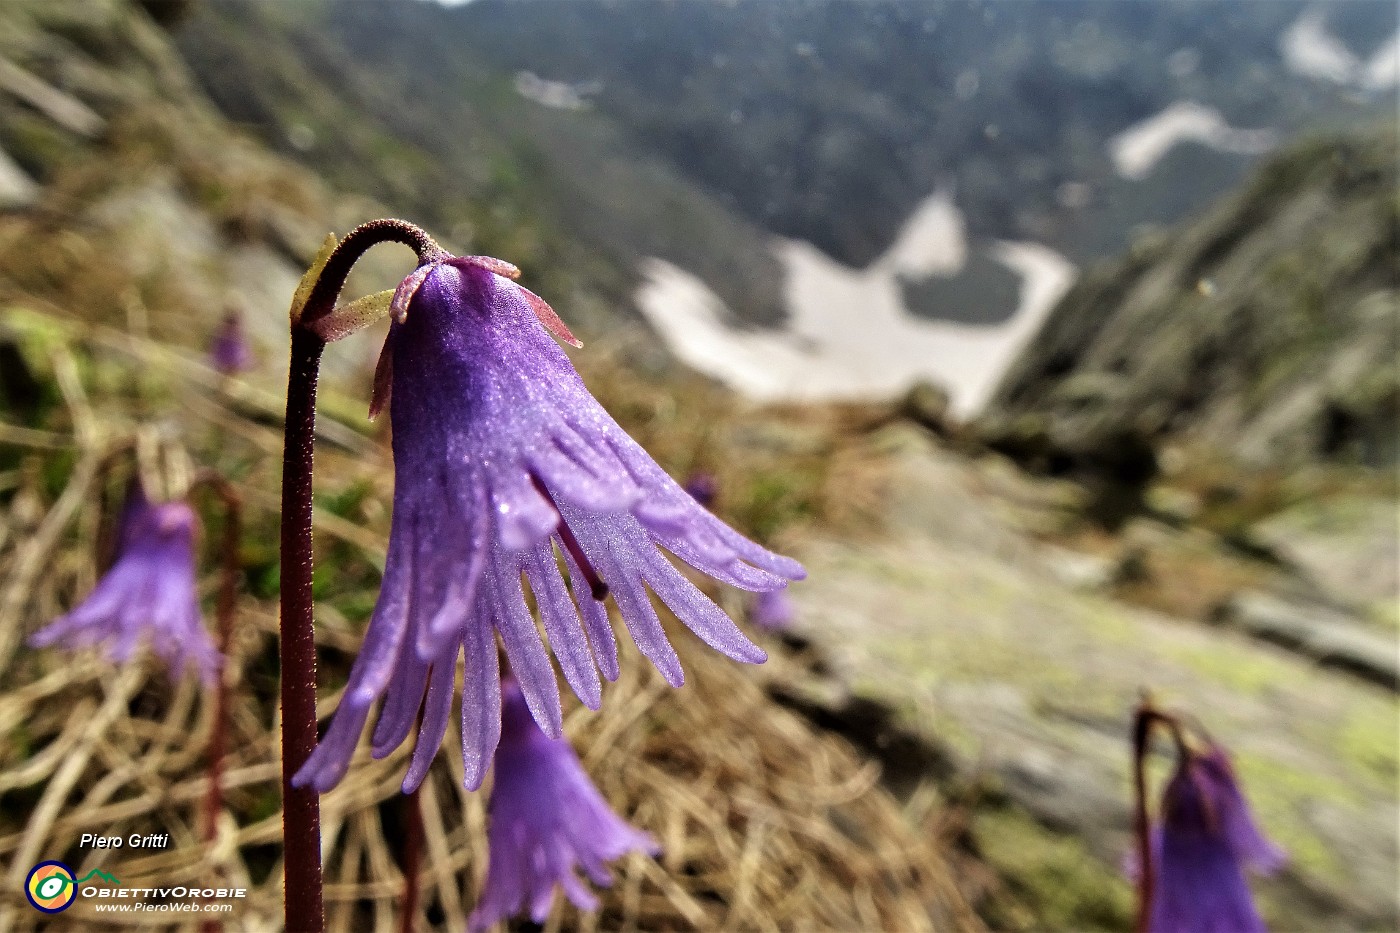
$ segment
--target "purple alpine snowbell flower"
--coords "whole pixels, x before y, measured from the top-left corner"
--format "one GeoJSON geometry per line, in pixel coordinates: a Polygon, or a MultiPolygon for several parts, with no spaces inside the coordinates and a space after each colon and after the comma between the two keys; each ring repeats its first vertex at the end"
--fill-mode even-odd
{"type": "Polygon", "coordinates": [[[241,316],[236,312],[229,312],[222,320],[211,341],[209,352],[210,362],[217,371],[225,375],[233,375],[252,369],[254,362],[252,352],[243,332],[241,316]]]}
{"type": "Polygon", "coordinates": [[[759,592],[754,598],[750,612],[750,618],[753,623],[761,628],[773,632],[787,630],[792,624],[795,617],[795,607],[786,589],[759,592]]]}
{"type": "Polygon", "coordinates": [[[147,636],[153,651],[167,662],[172,678],[178,678],[188,666],[194,666],[207,684],[213,684],[221,663],[219,652],[202,622],[196,589],[194,542],[196,518],[191,508],[183,502],[150,505],[139,488],[132,489],[118,525],[116,560],[84,602],[29,638],[31,647],[45,647],[60,643],[74,649],[103,644],[110,661],[124,665],[147,636]]]}
{"type": "Polygon", "coordinates": [[[550,651],[579,699],[592,710],[601,706],[600,670],[608,681],[618,677],[617,646],[603,601],[610,592],[635,644],[673,686],[683,683],[682,669],[651,604],[648,587],[702,640],[735,660],[758,663],[767,656],[661,553],[663,549],[717,580],[754,592],[775,589],[805,575],[801,565],[752,543],[709,513],[664,472],[594,399],[550,332],[571,343],[572,336],[542,299],[510,280],[519,273],[508,263],[484,257],[459,257],[421,266],[399,286],[390,308],[394,319],[378,368],[372,414],[389,398],[396,480],[392,525],[381,593],[334,720],[295,781],[325,791],[341,780],[373,703],[386,697],[372,740],[376,757],[387,755],[408,737],[421,704],[424,719],[404,788],[410,792],[421,782],[446,730],[458,653],[465,653],[462,726],[466,787],[479,787],[501,733],[497,633],[535,721],[551,739],[561,736],[561,707],[550,651]],[[529,581],[549,643],[547,651],[524,600],[522,572],[529,581]]]}
{"type": "Polygon", "coordinates": [[[1212,743],[1205,752],[1184,751],[1163,793],[1159,827],[1154,828],[1152,840],[1155,877],[1148,919],[1149,933],[1263,933],[1266,929],[1255,908],[1244,874],[1244,868],[1268,874],[1284,863],[1286,853],[1259,833],[1224,750],[1212,743]]]}
{"type": "Polygon", "coordinates": [[[580,867],[595,884],[606,887],[612,880],[606,864],[633,850],[656,856],[660,850],[653,837],[632,827],[614,813],[590,779],[566,738],[550,739],[536,725],[519,686],[508,676],[503,683],[502,736],[495,757],[495,774],[489,802],[488,867],[481,898],[468,921],[468,930],[477,933],[505,918],[527,912],[536,924],[546,920],[558,885],[579,910],[595,910],[599,900],[576,873],[580,867]]]}

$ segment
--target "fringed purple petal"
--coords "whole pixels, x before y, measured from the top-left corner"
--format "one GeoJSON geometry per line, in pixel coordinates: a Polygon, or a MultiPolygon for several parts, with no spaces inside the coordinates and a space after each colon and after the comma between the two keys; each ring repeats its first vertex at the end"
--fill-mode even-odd
{"type": "MultiPolygon", "coordinates": [[[[321,794],[335,786],[345,773],[373,703],[384,691],[404,640],[409,603],[409,588],[412,577],[412,559],[408,553],[414,540],[403,534],[391,538],[379,600],[372,615],[361,649],[353,665],[340,703],[326,732],[308,759],[291,781],[295,787],[313,786],[321,794]]],[[[401,516],[405,525],[413,520],[410,516],[401,516]]],[[[395,515],[395,525],[400,526],[400,515],[395,515]]]]}
{"type": "Polygon", "coordinates": [[[744,563],[736,559],[731,559],[721,563],[704,556],[685,539],[677,537],[659,541],[654,535],[652,539],[695,569],[723,583],[748,591],[762,591],[780,588],[785,582],[782,578],[744,563]]]}
{"type": "Polygon", "coordinates": [[[583,704],[594,711],[601,707],[601,686],[591,650],[573,601],[569,595],[559,571],[551,540],[525,554],[525,569],[551,649],[568,683],[583,704]]]}
{"type": "Polygon", "coordinates": [[[411,793],[418,789],[428,772],[433,760],[442,744],[446,731],[455,686],[456,650],[449,655],[442,656],[432,667],[429,677],[429,685],[424,703],[422,724],[409,767],[402,785],[403,793],[411,793]]]}
{"type": "Polygon", "coordinates": [[[761,663],[767,660],[766,652],[747,638],[733,621],[708,597],[678,571],[654,548],[644,544],[644,550],[633,551],[646,583],[679,619],[707,644],[734,660],[749,663],[761,663]]]}
{"type": "Polygon", "coordinates": [[[520,580],[520,567],[513,556],[498,555],[492,570],[491,589],[496,600],[496,617],[503,647],[533,715],[542,730],[553,739],[562,735],[562,712],[554,670],[525,602],[520,580]]]}
{"type": "Polygon", "coordinates": [[[499,740],[501,725],[501,702],[499,666],[492,615],[484,599],[479,599],[475,615],[464,628],[463,648],[465,661],[461,706],[464,773],[464,787],[473,791],[480,787],[499,740]]]}
{"type": "Polygon", "coordinates": [[[582,584],[583,576],[572,557],[564,549],[560,540],[557,536],[554,541],[559,546],[567,568],[574,600],[578,608],[596,661],[604,679],[610,682],[616,681],[620,674],[617,642],[603,602],[593,598],[586,584],[582,584]]]}
{"type": "Polygon", "coordinates": [[[612,553],[603,537],[595,531],[581,536],[586,552],[608,584],[630,635],[641,653],[648,658],[671,686],[678,687],[684,684],[684,674],[678,657],[666,636],[642,582],[638,567],[628,561],[631,555],[620,556],[612,553]]]}
{"type": "Polygon", "coordinates": [[[1258,828],[1250,807],[1243,795],[1232,765],[1224,749],[1214,745],[1198,761],[1197,768],[1213,786],[1218,801],[1217,808],[1223,833],[1233,851],[1245,867],[1261,874],[1269,874],[1282,867],[1288,860],[1287,854],[1282,848],[1266,838],[1258,828]]]}
{"type": "Polygon", "coordinates": [[[428,682],[429,664],[421,660],[414,651],[400,649],[395,670],[390,680],[381,711],[372,734],[372,756],[377,759],[386,757],[402,744],[414,726],[417,715],[422,705],[428,682]]]}

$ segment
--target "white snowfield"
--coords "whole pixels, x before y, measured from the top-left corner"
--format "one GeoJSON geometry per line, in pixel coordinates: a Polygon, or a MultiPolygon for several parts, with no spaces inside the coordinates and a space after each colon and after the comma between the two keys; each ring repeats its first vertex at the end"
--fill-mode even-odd
{"type": "Polygon", "coordinates": [[[1370,91],[1382,91],[1400,85],[1400,32],[1392,36],[1364,62],[1337,37],[1327,29],[1323,12],[1319,9],[1309,9],[1299,16],[1280,39],[1280,50],[1286,64],[1294,73],[1320,80],[1370,91]]]}
{"type": "Polygon", "coordinates": [[[936,193],[919,205],[890,249],[864,270],[841,265],[805,241],[779,241],[774,250],[785,270],[784,297],[789,319],[783,330],[739,329],[728,324],[732,317],[723,302],[697,277],[660,258],[644,259],[636,302],[646,318],[680,360],[758,401],[890,398],[925,378],[948,389],[954,413],[964,418],[979,411],[1009,364],[1075,278],[1075,267],[1056,252],[1036,243],[998,241],[990,254],[1022,278],[1019,303],[1014,315],[998,325],[980,326],[915,318],[904,306],[897,276],[953,275],[963,267],[968,249],[961,215],[946,193],[936,193]]]}
{"type": "Polygon", "coordinates": [[[1277,145],[1279,135],[1272,129],[1239,129],[1229,126],[1219,110],[1191,101],[1178,101],[1151,117],[1137,123],[1112,138],[1108,144],[1109,155],[1119,175],[1130,180],[1140,180],[1147,177],[1160,160],[1175,146],[1182,142],[1193,141],[1223,152],[1250,155],[1262,154],[1277,145]]]}

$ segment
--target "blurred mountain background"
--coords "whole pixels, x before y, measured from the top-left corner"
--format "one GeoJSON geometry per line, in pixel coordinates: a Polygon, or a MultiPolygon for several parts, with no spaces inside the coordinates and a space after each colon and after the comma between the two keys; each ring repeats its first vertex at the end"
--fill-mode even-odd
{"type": "MultiPolygon", "coordinates": [[[[755,680],[757,703],[882,774],[862,819],[938,846],[894,868],[865,853],[870,877],[925,873],[957,888],[916,889],[944,927],[966,923],[964,901],[993,929],[1126,929],[1132,907],[1118,862],[1128,843],[1127,716],[1140,687],[1196,713],[1233,749],[1265,825],[1294,855],[1283,877],[1256,885],[1280,928],[1385,929],[1397,924],[1397,563],[1397,92],[1400,24],[1393,3],[839,2],[250,2],[246,0],[11,0],[0,5],[0,533],[5,676],[31,687],[48,668],[15,644],[80,589],[91,539],[60,519],[99,493],[90,423],[111,437],[153,423],[236,477],[259,508],[243,560],[259,619],[274,615],[276,448],[288,297],[327,232],[387,213],[423,222],[451,249],[511,259],[589,345],[574,358],[599,396],[674,474],[717,473],[724,517],[809,562],[796,633],[755,680]],[[208,335],[228,310],[242,313],[262,364],[248,379],[221,382],[201,362],[208,335]]],[[[377,341],[370,334],[328,352],[322,514],[344,582],[317,591],[335,645],[352,644],[373,592],[389,503],[382,431],[362,418],[377,341]]],[[[0,797],[0,849],[16,847],[45,773],[29,764],[34,737],[2,762],[26,775],[0,797]]],[[[230,799],[246,870],[271,890],[265,840],[248,830],[267,817],[269,777],[230,799]]],[[[405,271],[406,253],[372,252],[351,290],[389,287],[405,271]]],[[[723,883],[687,902],[670,888],[656,917],[708,918],[723,883]]],[[[247,682],[266,688],[270,624],[243,647],[247,682]]],[[[250,768],[266,750],[271,720],[243,722],[250,768]]],[[[907,916],[900,893],[878,890],[881,923],[907,916]]],[[[765,869],[781,864],[771,842],[754,842],[765,869]]],[[[817,919],[857,923],[855,905],[817,919]]],[[[64,686],[79,700],[99,679],[64,686]]],[[[344,674],[329,658],[323,688],[344,674]]]]}

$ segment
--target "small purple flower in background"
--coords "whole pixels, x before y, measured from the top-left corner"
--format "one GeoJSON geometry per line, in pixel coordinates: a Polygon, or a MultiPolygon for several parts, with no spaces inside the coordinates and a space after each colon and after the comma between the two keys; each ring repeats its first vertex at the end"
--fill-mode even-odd
{"type": "Polygon", "coordinates": [[[167,662],[172,679],[181,676],[187,666],[194,666],[206,683],[213,683],[222,660],[201,619],[196,590],[194,543],[196,516],[185,502],[150,505],[139,487],[134,485],[118,523],[116,560],[82,604],[31,636],[28,644],[40,648],[58,644],[75,649],[102,644],[112,662],[124,665],[146,638],[154,652],[167,662]]]}
{"type": "Polygon", "coordinates": [[[558,885],[579,910],[595,910],[599,901],[577,874],[580,867],[596,885],[607,886],[612,880],[606,864],[631,851],[659,854],[655,840],[618,818],[593,784],[566,739],[547,738],[535,724],[519,686],[509,677],[503,682],[502,736],[495,757],[495,775],[489,802],[488,867],[482,896],[468,921],[469,930],[476,933],[501,920],[527,912],[536,924],[546,920],[558,885]]]}
{"type": "Polygon", "coordinates": [[[230,311],[224,317],[211,340],[209,352],[210,362],[217,371],[226,375],[233,375],[250,370],[254,365],[254,357],[243,332],[241,315],[235,311],[230,311]]]}
{"type": "Polygon", "coordinates": [[[760,592],[754,597],[750,612],[750,619],[756,625],[768,631],[783,631],[790,627],[795,617],[795,607],[786,589],[760,592]]]}
{"type": "Polygon", "coordinates": [[[689,494],[702,506],[709,508],[713,505],[718,493],[718,483],[713,474],[706,472],[698,472],[691,475],[684,485],[684,490],[689,494]]]}
{"type": "Polygon", "coordinates": [[[659,467],[598,404],[550,333],[572,343],[572,336],[543,300],[513,282],[515,267],[487,257],[459,257],[422,266],[401,283],[390,307],[394,320],[378,367],[372,413],[389,399],[396,483],[390,539],[381,593],[334,720],[294,783],[326,791],[343,777],[370,709],[381,695],[386,700],[373,737],[375,756],[387,755],[407,738],[421,704],[424,718],[405,790],[418,786],[445,734],[457,654],[464,651],[463,750],[466,786],[479,787],[500,736],[497,633],[534,719],[549,737],[561,736],[561,705],[550,652],[581,702],[595,710],[602,703],[599,670],[608,681],[618,677],[617,645],[603,600],[611,593],[634,642],[673,686],[683,683],[681,666],[652,605],[648,588],[706,643],[736,660],[759,663],[767,656],[662,553],[663,549],[717,580],[752,592],[776,589],[805,574],[799,563],[759,547],[709,513],[659,467]],[[521,575],[528,579],[549,644],[546,650],[525,601],[521,575]]]}
{"type": "Polygon", "coordinates": [[[134,476],[129,482],[120,512],[117,518],[114,534],[114,553],[117,558],[126,552],[132,541],[133,534],[150,511],[152,506],[139,476],[134,476]]]}
{"type": "Polygon", "coordinates": [[[1155,876],[1148,916],[1149,933],[1261,933],[1266,929],[1253,904],[1243,869],[1266,873],[1274,871],[1286,861],[1285,852],[1265,838],[1257,828],[1224,750],[1213,744],[1204,752],[1183,749],[1176,769],[1164,790],[1158,826],[1153,829],[1151,840],[1155,876]]]}

